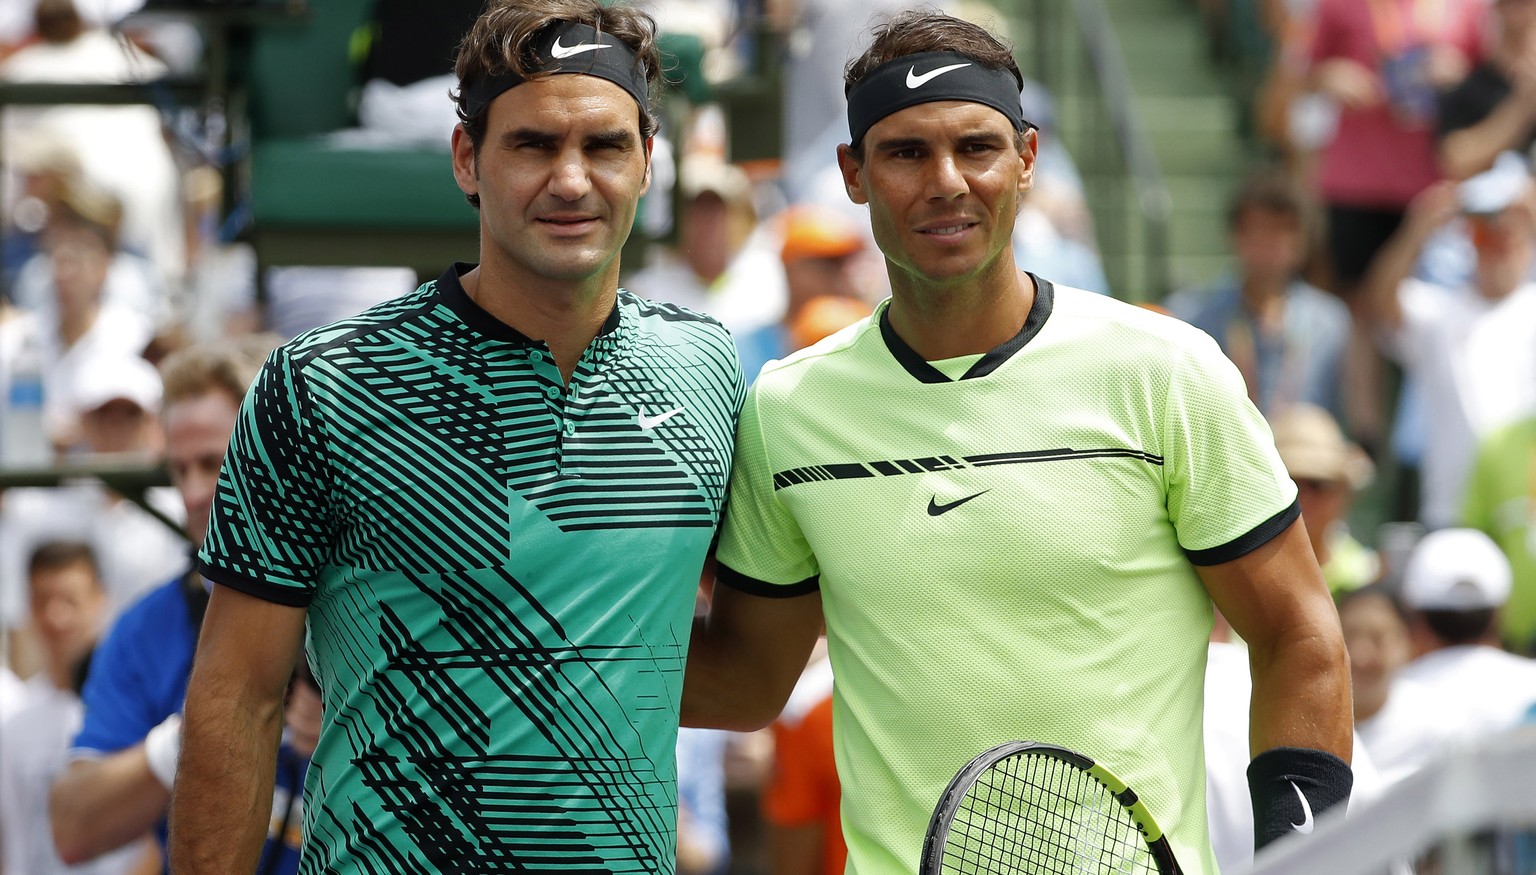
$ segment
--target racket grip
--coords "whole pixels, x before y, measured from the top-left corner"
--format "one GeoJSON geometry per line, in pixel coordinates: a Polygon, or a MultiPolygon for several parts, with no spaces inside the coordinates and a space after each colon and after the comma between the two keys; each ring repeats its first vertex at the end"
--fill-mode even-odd
{"type": "Polygon", "coordinates": [[[1250,762],[1247,773],[1254,815],[1255,851],[1261,849],[1271,842],[1287,835],[1311,833],[1317,816],[1338,805],[1347,803],[1352,788],[1353,774],[1350,766],[1334,754],[1314,749],[1281,747],[1264,751],[1250,762]]]}

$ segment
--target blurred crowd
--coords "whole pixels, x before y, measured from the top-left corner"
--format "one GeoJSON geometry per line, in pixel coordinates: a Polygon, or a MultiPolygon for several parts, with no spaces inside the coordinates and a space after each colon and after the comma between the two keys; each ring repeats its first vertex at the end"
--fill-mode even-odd
{"type": "MultiPolygon", "coordinates": [[[[1210,333],[1241,371],[1299,491],[1304,521],[1339,607],[1353,665],[1361,800],[1458,745],[1529,721],[1536,702],[1536,195],[1536,0],[1198,0],[1210,20],[1254,16],[1272,48],[1247,113],[1263,163],[1231,195],[1231,270],[1149,304],[1210,333]]],[[[414,289],[419,277],[387,262],[346,268],[280,268],[258,278],[225,164],[208,140],[236,120],[162,105],[4,106],[0,133],[0,469],[131,471],[165,466],[173,486],[109,488],[100,477],[63,477],[57,486],[0,487],[0,874],[158,872],[165,805],[174,776],[181,693],[197,636],[199,581],[186,579],[238,402],[266,351],[298,333],[414,289]]],[[[912,4],[902,0],[652,0],[661,30],[696,37],[705,50],[700,71],[715,86],[754,67],[762,50],[782,53],[781,158],[733,164],[728,109],[702,89],[678,88],[655,152],[654,178],[624,264],[624,287],[716,316],[736,337],[746,375],[863,317],[886,295],[884,268],[863,216],[844,194],[833,151],[846,137],[840,74],[872,19],[912,4]]],[[[841,873],[828,663],[818,651],[780,720],[755,736],[688,730],[679,737],[679,872],[841,873]]],[[[141,82],[198,69],[203,36],[168,4],[132,0],[15,0],[0,5],[0,82],[141,82]]],[[[1043,131],[1035,182],[1013,238],[1019,264],[1053,282],[1142,301],[1166,291],[1108,288],[1078,170],[1054,133],[1051,94],[1028,82],[1023,109],[1043,131]]],[[[1217,619],[1206,713],[1213,831],[1225,869],[1242,867],[1253,852],[1242,770],[1246,763],[1245,662],[1217,619]]],[[[400,79],[365,76],[367,40],[360,42],[358,143],[440,142],[447,167],[449,61],[400,79]]],[[[295,677],[285,740],[293,774],[279,784],[264,871],[292,871],[302,765],[318,725],[318,699],[295,677]]],[[[938,5],[1007,34],[1007,15],[968,0],[938,5]]],[[[406,13],[408,0],[379,0],[378,26],[406,13]]]]}

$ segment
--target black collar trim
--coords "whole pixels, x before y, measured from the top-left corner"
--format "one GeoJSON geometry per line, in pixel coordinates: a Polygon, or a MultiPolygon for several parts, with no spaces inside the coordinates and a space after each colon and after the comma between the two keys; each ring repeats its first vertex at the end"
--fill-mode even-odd
{"type": "MultiPolygon", "coordinates": [[[[962,380],[987,376],[1027,345],[1045,325],[1053,309],[1054,301],[1054,284],[1029,273],[1036,290],[1031,309],[1021,330],[1013,337],[986,353],[961,376],[962,380]]],[[[902,339],[890,324],[888,305],[880,312],[879,323],[882,337],[893,356],[909,373],[923,383],[943,383],[954,382],[948,376],[925,360],[902,339]]]]}
{"type": "MultiPolygon", "coordinates": [[[[478,266],[470,263],[456,262],[449,267],[437,281],[436,288],[444,304],[472,329],[484,335],[520,346],[544,346],[543,342],[531,339],[514,327],[502,321],[487,311],[472,299],[463,288],[460,278],[478,266]]],[[[616,301],[615,305],[598,333],[598,337],[608,336],[617,331],[621,323],[620,312],[616,301]]]]}

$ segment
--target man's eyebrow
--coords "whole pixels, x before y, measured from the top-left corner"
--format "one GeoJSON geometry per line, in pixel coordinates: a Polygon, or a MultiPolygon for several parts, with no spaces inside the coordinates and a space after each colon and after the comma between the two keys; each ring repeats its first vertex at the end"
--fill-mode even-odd
{"type": "Polygon", "coordinates": [[[892,151],[913,148],[920,148],[928,145],[928,141],[920,137],[890,137],[875,142],[873,148],[877,151],[892,151]]]}
{"type": "Polygon", "coordinates": [[[586,140],[589,144],[600,145],[604,144],[628,146],[636,142],[637,138],[633,132],[622,128],[605,131],[599,131],[588,136],[586,140]]]}
{"type": "Polygon", "coordinates": [[[503,143],[509,145],[519,143],[543,143],[552,142],[557,136],[552,132],[532,128],[522,127],[505,132],[500,138],[503,143]]]}

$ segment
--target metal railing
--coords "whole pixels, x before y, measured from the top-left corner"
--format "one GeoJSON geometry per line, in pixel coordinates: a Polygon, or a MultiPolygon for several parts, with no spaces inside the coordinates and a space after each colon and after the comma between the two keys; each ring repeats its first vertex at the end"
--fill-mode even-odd
{"type": "Polygon", "coordinates": [[[1019,6],[1015,16],[1025,33],[1019,41],[1022,69],[1048,89],[1057,108],[1054,130],[1077,164],[1105,270],[1114,296],[1131,301],[1156,301],[1172,288],[1169,245],[1171,199],[1150,140],[1136,115],[1132,87],[1113,24],[1102,0],[1015,0],[1019,6]]]}

